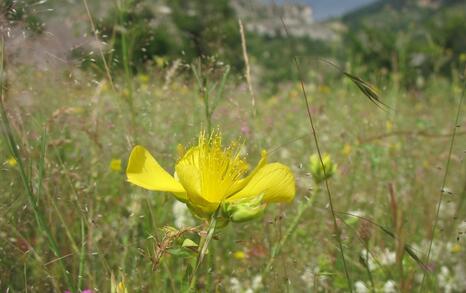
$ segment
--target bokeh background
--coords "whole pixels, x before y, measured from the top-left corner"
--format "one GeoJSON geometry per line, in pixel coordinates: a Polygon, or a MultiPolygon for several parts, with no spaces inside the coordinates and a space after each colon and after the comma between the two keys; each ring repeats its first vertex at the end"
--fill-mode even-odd
{"type": "Polygon", "coordinates": [[[5,292],[124,292],[114,284],[125,284],[128,292],[186,292],[197,253],[183,244],[188,239],[197,244],[205,236],[206,222],[196,218],[170,194],[143,190],[126,182],[125,169],[133,145],[144,144],[167,170],[174,171],[178,145],[193,146],[200,131],[209,127],[221,129],[225,141],[243,141],[242,154],[253,167],[265,148],[271,160],[290,166],[296,178],[297,194],[293,203],[269,206],[264,216],[248,223],[232,224],[217,230],[195,284],[198,292],[350,292],[466,292],[466,205],[466,131],[464,94],[466,57],[466,2],[462,0],[323,1],[179,0],[2,0],[0,6],[0,30],[2,37],[2,139],[0,143],[0,291],[5,292]],[[308,118],[301,82],[305,90],[322,152],[328,153],[338,168],[328,181],[347,267],[343,264],[325,185],[316,184],[310,173],[309,156],[317,152],[308,118]],[[360,85],[376,90],[381,103],[374,103],[360,85]],[[272,251],[286,237],[286,241],[276,257],[272,251]]]}

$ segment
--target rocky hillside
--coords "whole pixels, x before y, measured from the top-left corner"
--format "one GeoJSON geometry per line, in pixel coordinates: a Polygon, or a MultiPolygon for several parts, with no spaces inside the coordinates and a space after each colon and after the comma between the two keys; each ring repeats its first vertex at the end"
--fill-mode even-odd
{"type": "Polygon", "coordinates": [[[314,21],[312,7],[306,4],[288,3],[276,5],[270,2],[266,2],[258,0],[232,0],[232,5],[235,9],[239,17],[244,20],[247,30],[263,35],[271,37],[280,36],[284,36],[286,33],[280,18],[282,17],[288,28],[290,35],[297,37],[308,37],[314,39],[330,40],[336,37],[335,33],[328,24],[319,23],[314,21]]]}

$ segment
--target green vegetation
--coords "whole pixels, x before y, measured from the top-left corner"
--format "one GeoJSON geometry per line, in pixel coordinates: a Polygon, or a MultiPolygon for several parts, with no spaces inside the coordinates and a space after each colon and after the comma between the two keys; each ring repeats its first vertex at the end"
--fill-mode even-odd
{"type": "Polygon", "coordinates": [[[368,9],[347,16],[343,19],[349,24],[350,29],[345,42],[348,46],[346,57],[354,63],[364,65],[362,70],[366,75],[378,69],[386,69],[387,73],[396,73],[402,85],[409,87],[423,87],[428,79],[434,76],[441,75],[451,77],[452,70],[460,70],[465,63],[466,37],[466,11],[461,1],[452,1],[437,9],[427,8],[420,8],[412,2],[406,1],[395,2],[380,1],[368,9]]]}
{"type": "MultiPolygon", "coordinates": [[[[94,292],[417,292],[463,292],[466,251],[466,191],[464,69],[466,59],[464,4],[460,1],[447,1],[437,9],[416,7],[412,2],[381,3],[343,18],[348,28],[339,40],[319,41],[295,37],[246,35],[254,98],[244,77],[245,66],[236,16],[227,1],[169,1],[170,15],[159,16],[153,1],[117,1],[98,14],[90,1],[98,38],[107,44],[100,55],[85,48],[74,49],[75,62],[47,69],[21,62],[9,48],[11,40],[4,34],[5,49],[1,45],[0,200],[0,292],[81,292],[88,289],[94,292]],[[267,149],[269,162],[280,162],[290,167],[296,178],[296,197],[292,203],[268,205],[264,213],[260,194],[257,202],[229,207],[233,212],[254,209],[253,222],[222,224],[199,219],[169,193],[146,190],[128,183],[125,172],[130,151],[137,143],[148,149],[169,173],[187,147],[196,145],[200,129],[220,129],[226,143],[239,140],[241,154],[253,167],[267,149]],[[323,162],[318,157],[301,86],[305,88],[323,162]],[[329,192],[333,198],[334,219],[329,206],[329,192]],[[297,55],[301,75],[292,61],[297,55]],[[339,247],[344,251],[346,269],[339,247]]],[[[83,6],[76,5],[80,16],[87,14],[83,6]]],[[[34,8],[29,2],[23,9],[34,8]]]]}

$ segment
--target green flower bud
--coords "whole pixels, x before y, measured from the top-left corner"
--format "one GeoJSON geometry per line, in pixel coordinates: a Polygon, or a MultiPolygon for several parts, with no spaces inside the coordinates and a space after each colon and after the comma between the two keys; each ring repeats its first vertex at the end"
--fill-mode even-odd
{"type": "Polygon", "coordinates": [[[310,156],[310,171],[316,184],[318,184],[329,178],[334,175],[335,171],[336,173],[337,166],[331,159],[329,154],[325,153],[322,156],[322,163],[323,161],[324,168],[322,168],[322,164],[317,153],[310,156]]]}
{"type": "Polygon", "coordinates": [[[223,215],[228,218],[233,222],[243,222],[251,220],[260,217],[263,213],[266,207],[266,204],[262,202],[263,196],[258,196],[253,198],[248,198],[233,202],[227,202],[223,204],[222,209],[223,215]]]}

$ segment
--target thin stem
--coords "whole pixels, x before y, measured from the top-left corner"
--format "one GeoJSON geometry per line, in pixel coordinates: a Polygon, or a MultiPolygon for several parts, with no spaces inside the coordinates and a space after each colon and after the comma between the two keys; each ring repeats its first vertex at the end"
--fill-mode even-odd
{"type": "Polygon", "coordinates": [[[86,253],[85,248],[86,244],[85,225],[84,220],[81,216],[81,242],[80,261],[79,265],[78,282],[78,290],[82,290],[82,283],[84,270],[85,264],[85,257],[86,253]]]}
{"type": "Polygon", "coordinates": [[[311,194],[311,196],[304,204],[300,205],[298,212],[294,218],[291,224],[284,235],[281,239],[279,243],[274,246],[272,250],[271,256],[266,266],[264,271],[263,276],[267,275],[270,271],[277,255],[280,254],[281,250],[284,246],[288,240],[294,233],[305,211],[313,205],[317,193],[321,190],[319,188],[314,194],[311,194]]]}
{"type": "Polygon", "coordinates": [[[241,40],[243,55],[243,57],[245,65],[245,75],[248,87],[249,92],[251,96],[251,105],[253,110],[252,114],[254,119],[256,115],[256,100],[254,91],[252,85],[252,81],[251,77],[249,60],[247,50],[246,39],[244,31],[244,28],[241,19],[238,19],[238,24],[239,24],[241,40]]]}
{"type": "Polygon", "coordinates": [[[366,246],[366,255],[365,257],[366,261],[365,266],[369,279],[371,286],[371,292],[376,292],[375,290],[375,286],[373,278],[369,265],[369,257],[371,257],[371,255],[369,253],[369,244],[367,241],[366,246]]]}
{"type": "MultiPolygon", "coordinates": [[[[106,75],[112,89],[113,90],[114,90],[114,86],[112,78],[108,64],[103,52],[103,50],[100,45],[99,47],[98,45],[99,51],[99,53],[103,63],[105,69],[106,75]]],[[[85,8],[91,27],[93,33],[96,41],[100,42],[98,35],[98,31],[97,30],[88,6],[87,0],[83,0],[83,4],[85,8]]]]}
{"type": "Polygon", "coordinates": [[[209,97],[207,92],[205,90],[204,92],[204,96],[203,98],[205,110],[205,114],[207,125],[207,133],[210,134],[212,130],[212,114],[209,105],[209,97]]]}
{"type": "MultiPolygon", "coordinates": [[[[341,254],[346,278],[348,286],[348,290],[351,292],[353,291],[352,286],[352,282],[348,270],[344,252],[339,228],[337,223],[332,196],[330,190],[328,183],[328,177],[326,173],[318,138],[312,115],[310,110],[310,106],[308,97],[305,88],[303,75],[298,60],[296,56],[292,57],[298,72],[300,83],[307,112],[311,128],[312,135],[317,151],[320,163],[324,173],[326,179],[324,180],[329,202],[330,209],[332,217],[335,234],[338,244],[339,249],[341,254]]],[[[287,36],[290,36],[287,26],[282,17],[280,16],[281,21],[283,25],[287,36]]]]}
{"type": "MultiPolygon", "coordinates": [[[[456,116],[455,121],[453,127],[453,131],[450,143],[447,161],[440,191],[440,196],[437,204],[436,213],[432,229],[432,236],[430,240],[428,251],[425,264],[429,265],[432,246],[435,234],[437,228],[440,210],[441,205],[443,200],[445,187],[450,165],[452,152],[457,130],[459,126],[459,119],[461,115],[461,111],[464,100],[466,87],[466,66],[463,75],[463,89],[462,94],[460,100],[458,104],[456,116]]],[[[423,288],[425,281],[426,271],[424,271],[419,292],[423,292],[423,288]]]]}
{"type": "MultiPolygon", "coordinates": [[[[5,98],[5,90],[6,86],[5,82],[6,78],[5,77],[4,41],[1,37],[0,44],[0,90],[1,94],[0,101],[0,115],[2,119],[2,133],[4,134],[7,144],[12,155],[17,162],[21,180],[25,189],[28,200],[34,214],[34,216],[40,232],[47,238],[49,246],[55,256],[60,257],[60,252],[57,243],[53,237],[51,232],[39,208],[39,204],[35,197],[31,184],[31,179],[26,172],[24,164],[19,153],[17,144],[3,102],[5,98]]],[[[71,281],[71,279],[64,263],[62,259],[60,258],[59,263],[63,271],[66,283],[72,292],[76,291],[71,281]]]]}
{"type": "Polygon", "coordinates": [[[192,277],[190,283],[189,290],[187,291],[191,292],[195,287],[197,278],[197,273],[206,253],[210,242],[213,237],[213,235],[215,231],[217,220],[218,215],[220,210],[220,205],[211,217],[208,228],[206,237],[201,240],[198,257],[197,258],[194,270],[193,269],[192,277]]]}

